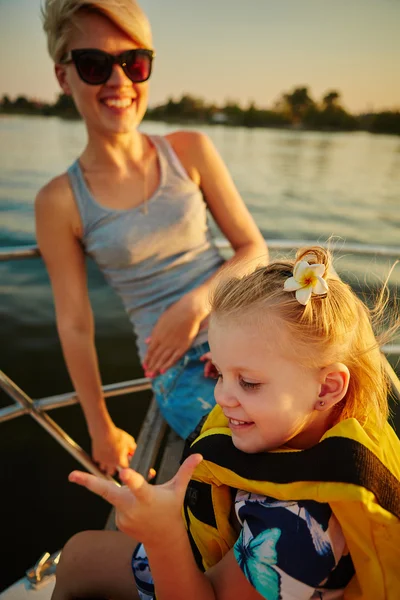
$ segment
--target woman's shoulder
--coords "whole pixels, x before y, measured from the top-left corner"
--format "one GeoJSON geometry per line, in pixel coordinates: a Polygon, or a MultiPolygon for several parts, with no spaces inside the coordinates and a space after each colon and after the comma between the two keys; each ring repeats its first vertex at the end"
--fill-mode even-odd
{"type": "Polygon", "coordinates": [[[62,219],[66,222],[79,226],[79,217],[74,197],[67,172],[54,177],[39,190],[35,199],[35,208],[37,220],[41,218],[48,220],[56,219],[58,220],[62,219]]]}
{"type": "Polygon", "coordinates": [[[192,180],[198,184],[200,180],[200,174],[207,166],[215,151],[214,146],[208,135],[199,131],[179,130],[163,136],[170,145],[192,180]]]}
{"type": "Polygon", "coordinates": [[[167,141],[175,148],[184,147],[196,147],[209,141],[209,137],[204,133],[200,131],[192,130],[179,130],[169,133],[164,136],[167,141]]]}
{"type": "Polygon", "coordinates": [[[66,202],[70,199],[72,199],[72,193],[67,172],[65,172],[53,178],[42,187],[38,192],[36,198],[36,204],[45,205],[52,204],[56,201],[61,204],[66,202]]]}
{"type": "Polygon", "coordinates": [[[179,130],[164,136],[172,147],[176,154],[180,157],[189,155],[193,159],[200,160],[205,158],[213,147],[214,147],[212,142],[208,135],[200,131],[190,130],[179,130]]]}

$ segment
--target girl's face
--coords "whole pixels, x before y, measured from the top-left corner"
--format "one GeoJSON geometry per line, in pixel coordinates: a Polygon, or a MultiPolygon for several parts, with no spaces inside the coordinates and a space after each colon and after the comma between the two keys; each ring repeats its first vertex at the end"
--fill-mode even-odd
{"type": "Polygon", "coordinates": [[[320,428],[321,412],[315,409],[321,389],[320,376],[320,369],[303,367],[295,359],[295,340],[291,340],[285,326],[276,320],[268,319],[268,327],[250,320],[238,322],[237,319],[213,316],[211,320],[209,339],[213,362],[220,376],[215,389],[215,399],[228,419],[234,445],[240,450],[250,453],[260,452],[275,449],[285,445],[295,448],[303,448],[317,443],[321,434],[320,428]]]}
{"type": "MultiPolygon", "coordinates": [[[[134,83],[126,76],[120,65],[114,65],[111,76],[103,85],[90,85],[81,80],[73,63],[64,65],[56,65],[56,75],[65,94],[72,95],[79,111],[86,123],[89,132],[96,132],[101,135],[108,134],[114,135],[128,133],[138,126],[146,111],[148,99],[148,82],[134,83]]],[[[138,48],[136,43],[109,20],[101,15],[83,12],[76,18],[76,25],[72,30],[67,50],[89,48],[103,50],[115,56],[127,50],[138,48]]]]}

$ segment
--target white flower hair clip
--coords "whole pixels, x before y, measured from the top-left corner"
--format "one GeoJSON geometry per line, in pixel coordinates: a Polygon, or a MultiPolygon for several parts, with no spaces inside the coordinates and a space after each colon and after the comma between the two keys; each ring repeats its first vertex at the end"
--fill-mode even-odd
{"type": "Polygon", "coordinates": [[[284,283],[284,291],[292,292],[295,291],[295,295],[298,302],[303,305],[307,304],[311,298],[312,294],[319,295],[326,295],[328,291],[328,284],[322,277],[325,272],[325,266],[322,264],[310,264],[306,261],[297,261],[294,267],[293,276],[288,278],[284,283]]]}

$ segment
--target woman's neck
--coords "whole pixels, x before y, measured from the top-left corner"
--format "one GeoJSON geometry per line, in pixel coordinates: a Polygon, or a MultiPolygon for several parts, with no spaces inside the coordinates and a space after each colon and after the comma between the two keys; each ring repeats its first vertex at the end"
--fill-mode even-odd
{"type": "Polygon", "coordinates": [[[88,142],[80,158],[81,163],[87,171],[108,169],[122,171],[129,169],[130,166],[137,165],[142,162],[148,148],[148,142],[147,137],[135,130],[125,134],[119,134],[112,136],[106,136],[91,132],[88,132],[88,142]]]}

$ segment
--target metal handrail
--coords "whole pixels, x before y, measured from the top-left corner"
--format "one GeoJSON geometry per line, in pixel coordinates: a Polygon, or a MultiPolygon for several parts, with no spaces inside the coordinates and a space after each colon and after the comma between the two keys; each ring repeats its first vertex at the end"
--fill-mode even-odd
{"type": "MultiPolygon", "coordinates": [[[[340,244],[336,241],[332,242],[321,242],[317,240],[297,240],[275,239],[266,239],[265,241],[270,249],[277,250],[289,250],[306,246],[317,245],[328,248],[333,249],[337,252],[349,252],[360,255],[362,254],[395,257],[400,257],[400,246],[395,246],[375,245],[344,242],[340,244]]],[[[41,256],[40,251],[37,245],[22,245],[24,246],[4,247],[0,249],[0,262],[10,260],[19,259],[36,258],[41,256]]],[[[230,245],[228,241],[219,237],[215,242],[218,248],[223,249],[229,249],[230,245]]]]}
{"type": "MultiPolygon", "coordinates": [[[[118,396],[130,393],[134,393],[151,389],[151,381],[147,378],[141,378],[139,379],[116,383],[103,386],[104,397],[107,398],[118,396]]],[[[34,408],[45,411],[72,405],[80,402],[76,392],[72,392],[56,395],[35,400],[31,400],[34,408]]],[[[14,404],[16,405],[6,407],[0,410],[0,423],[10,420],[30,412],[31,407],[29,406],[14,404]]],[[[2,379],[0,374],[0,389],[2,386],[2,379]]]]}
{"type": "Polygon", "coordinates": [[[31,416],[66,450],[86,469],[93,474],[110,480],[119,485],[112,477],[104,474],[97,466],[80,446],[53,420],[47,414],[47,413],[36,407],[32,399],[11,380],[4,372],[0,371],[0,387],[19,405],[31,416]]]}
{"type": "Polygon", "coordinates": [[[32,258],[36,258],[41,256],[38,246],[34,245],[25,245],[21,246],[16,246],[4,247],[0,249],[0,261],[14,260],[19,259],[32,258]]]}

